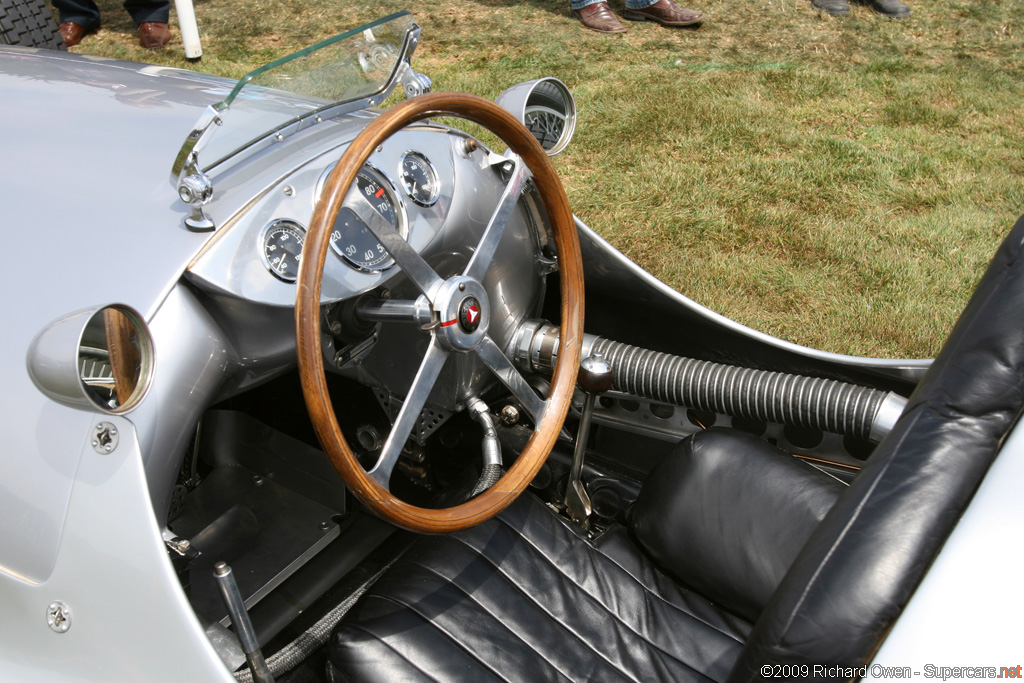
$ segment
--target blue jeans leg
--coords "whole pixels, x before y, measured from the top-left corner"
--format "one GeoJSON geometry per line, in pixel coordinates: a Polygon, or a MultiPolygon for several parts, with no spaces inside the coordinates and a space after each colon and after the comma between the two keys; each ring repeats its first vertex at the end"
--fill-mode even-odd
{"type": "MultiPolygon", "coordinates": [[[[655,4],[659,0],[626,0],[625,7],[632,10],[644,9],[655,4]]],[[[579,10],[587,6],[601,2],[606,0],[570,0],[570,6],[571,10],[579,10]]]]}

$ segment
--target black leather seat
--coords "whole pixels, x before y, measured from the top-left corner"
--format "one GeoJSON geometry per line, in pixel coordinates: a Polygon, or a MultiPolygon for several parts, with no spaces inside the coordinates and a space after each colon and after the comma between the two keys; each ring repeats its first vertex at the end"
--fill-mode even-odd
{"type": "Polygon", "coordinates": [[[859,667],[868,662],[961,515],[1024,405],[1024,218],[1003,243],[937,359],[912,396],[902,418],[848,488],[760,442],[730,431],[705,431],[687,440],[652,472],[635,507],[629,530],[619,527],[592,544],[527,495],[489,523],[453,536],[420,538],[369,591],[332,634],[331,659],[338,674],[353,680],[615,680],[726,680],[744,683],[759,679],[762,665],[794,663],[859,667]]]}
{"type": "Polygon", "coordinates": [[[340,674],[351,681],[452,680],[725,680],[740,654],[758,613],[813,529],[844,487],[839,481],[741,432],[711,431],[686,440],[659,467],[633,510],[631,529],[615,526],[593,542],[532,495],[524,495],[495,519],[466,531],[445,536],[421,536],[361,600],[332,636],[332,659],[340,674]],[[765,504],[776,510],[775,520],[760,514],[765,504]],[[783,535],[773,529],[782,516],[788,520],[783,535]],[[799,492],[790,488],[793,477],[805,481],[799,492]],[[653,558],[676,571],[660,570],[653,558]],[[726,502],[709,507],[708,498],[726,502]]]}

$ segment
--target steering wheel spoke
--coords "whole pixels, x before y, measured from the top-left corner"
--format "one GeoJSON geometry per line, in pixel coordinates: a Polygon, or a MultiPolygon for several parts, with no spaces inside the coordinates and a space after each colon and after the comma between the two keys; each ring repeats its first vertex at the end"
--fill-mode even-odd
{"type": "Polygon", "coordinates": [[[369,217],[368,229],[379,241],[403,271],[429,300],[433,300],[443,281],[391,224],[388,220],[382,217],[362,193],[354,193],[354,203],[366,205],[361,208],[361,214],[369,217]]]}
{"type": "Polygon", "coordinates": [[[369,472],[370,476],[385,489],[390,490],[389,485],[390,477],[403,449],[418,421],[421,413],[448,356],[448,352],[441,347],[433,335],[429,346],[391,431],[384,444],[377,462],[369,472]]]}
{"type": "Polygon", "coordinates": [[[510,177],[480,241],[466,269],[464,274],[479,281],[483,280],[526,183],[532,176],[526,163],[517,155],[512,154],[506,164],[512,164],[510,177]]]}
{"type": "Polygon", "coordinates": [[[540,424],[548,402],[539,396],[507,357],[489,336],[485,336],[475,350],[476,355],[488,366],[497,377],[513,394],[531,416],[535,424],[540,424]]]}

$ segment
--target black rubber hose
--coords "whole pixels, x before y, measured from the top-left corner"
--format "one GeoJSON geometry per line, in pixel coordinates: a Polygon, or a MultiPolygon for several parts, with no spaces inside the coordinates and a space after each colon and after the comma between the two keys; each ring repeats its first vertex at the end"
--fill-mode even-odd
{"type": "Polygon", "coordinates": [[[837,381],[712,363],[648,350],[597,337],[593,345],[593,352],[600,353],[609,361],[615,374],[613,389],[660,402],[764,421],[788,424],[869,439],[875,417],[888,393],[837,381]]]}

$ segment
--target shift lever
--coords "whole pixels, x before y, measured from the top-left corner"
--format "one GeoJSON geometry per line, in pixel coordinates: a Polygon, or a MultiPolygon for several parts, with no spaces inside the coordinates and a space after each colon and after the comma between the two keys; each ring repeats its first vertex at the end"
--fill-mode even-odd
{"type": "Polygon", "coordinates": [[[572,464],[566,489],[565,504],[570,517],[576,523],[587,529],[591,509],[591,502],[581,479],[591,420],[597,395],[609,389],[612,385],[614,374],[610,365],[601,354],[595,353],[582,361],[578,375],[577,385],[586,394],[579,425],[572,464]]]}

